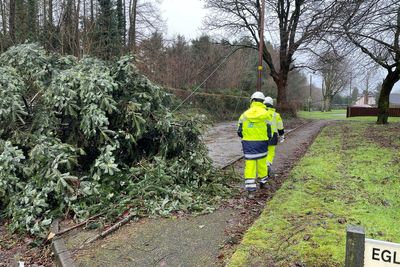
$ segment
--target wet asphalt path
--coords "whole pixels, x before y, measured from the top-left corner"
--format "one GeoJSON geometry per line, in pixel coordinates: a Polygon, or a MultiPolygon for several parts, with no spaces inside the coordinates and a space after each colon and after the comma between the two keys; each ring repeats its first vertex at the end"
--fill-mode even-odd
{"type": "MultiPolygon", "coordinates": [[[[257,217],[260,211],[255,212],[255,216],[249,219],[248,213],[243,214],[247,199],[240,197],[231,201],[232,205],[221,208],[210,214],[198,216],[185,216],[181,218],[159,219],[145,219],[138,222],[132,222],[120,229],[115,233],[104,239],[98,241],[85,249],[76,251],[75,258],[77,266],[152,266],[156,267],[173,266],[216,266],[221,252],[222,247],[232,241],[227,233],[233,233],[238,228],[242,228],[241,232],[245,231],[257,217]]],[[[292,165],[302,156],[326,122],[316,121],[305,125],[288,135],[286,141],[278,146],[276,160],[274,165],[276,173],[286,173],[290,171],[292,165]]],[[[236,126],[234,122],[216,124],[204,137],[215,165],[220,167],[242,155],[240,139],[236,134],[236,126]]],[[[72,251],[85,240],[93,235],[95,231],[77,231],[67,238],[67,247],[72,251]]],[[[261,210],[265,202],[256,208],[261,210]]],[[[236,164],[242,166],[242,161],[236,164]]],[[[255,207],[248,211],[253,212],[255,207]]]]}

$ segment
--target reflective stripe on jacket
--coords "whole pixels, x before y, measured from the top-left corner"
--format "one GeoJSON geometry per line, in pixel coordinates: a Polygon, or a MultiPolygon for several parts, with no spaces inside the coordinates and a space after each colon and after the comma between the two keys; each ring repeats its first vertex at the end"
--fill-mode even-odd
{"type": "Polygon", "coordinates": [[[271,120],[271,116],[269,112],[268,113],[264,104],[259,102],[252,102],[249,109],[242,114],[239,119],[238,126],[238,134],[242,139],[242,144],[244,155],[246,159],[257,159],[265,157],[267,155],[268,147],[268,141],[272,135],[270,122],[271,120]]]}
{"type": "Polygon", "coordinates": [[[268,107],[267,106],[267,110],[270,114],[271,118],[271,123],[272,137],[269,142],[269,145],[277,145],[278,141],[278,132],[283,132],[284,128],[283,127],[283,123],[282,119],[280,115],[274,108],[268,107]]]}

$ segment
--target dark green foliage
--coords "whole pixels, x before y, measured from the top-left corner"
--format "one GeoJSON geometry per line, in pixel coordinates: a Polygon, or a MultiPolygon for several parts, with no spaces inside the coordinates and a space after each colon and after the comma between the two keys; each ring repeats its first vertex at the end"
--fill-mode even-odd
{"type": "Polygon", "coordinates": [[[18,42],[24,42],[26,39],[28,32],[29,28],[27,22],[28,17],[27,15],[28,11],[26,7],[27,7],[25,0],[15,0],[15,40],[18,42]]]}
{"type": "Polygon", "coordinates": [[[98,0],[100,9],[98,17],[96,23],[94,35],[95,45],[95,53],[93,54],[103,59],[111,59],[116,56],[120,54],[122,43],[122,37],[119,26],[120,23],[117,11],[114,8],[114,4],[112,0],[98,0]]]}
{"type": "Polygon", "coordinates": [[[79,61],[73,58],[46,54],[39,46],[26,44],[12,48],[0,57],[0,96],[0,209],[10,221],[10,230],[42,235],[53,218],[67,213],[78,218],[84,218],[94,213],[106,210],[118,214],[126,210],[140,214],[159,214],[164,215],[177,210],[195,211],[208,209],[210,203],[228,193],[225,181],[212,167],[206,149],[199,139],[202,122],[201,118],[189,118],[182,114],[172,114],[169,109],[176,106],[174,99],[159,87],[137,72],[132,57],[126,56],[113,63],[109,63],[93,58],[85,58],[79,61]]]}
{"type": "Polygon", "coordinates": [[[27,8],[28,6],[27,15],[28,13],[27,20],[28,25],[29,29],[28,34],[27,34],[29,41],[36,41],[37,37],[38,39],[37,30],[37,23],[38,5],[38,1],[36,0],[27,0],[27,8]]]}
{"type": "Polygon", "coordinates": [[[25,92],[24,83],[18,75],[17,71],[13,68],[9,67],[0,67],[0,137],[4,133],[9,131],[16,126],[15,124],[20,121],[21,123],[23,120],[23,116],[27,115],[24,106],[23,100],[20,96],[25,92]]]}
{"type": "Polygon", "coordinates": [[[116,6],[117,5],[116,9],[117,15],[118,33],[121,38],[121,46],[123,45],[122,41],[124,40],[125,34],[125,30],[126,24],[124,16],[124,10],[123,1],[121,0],[117,0],[116,6]]]}

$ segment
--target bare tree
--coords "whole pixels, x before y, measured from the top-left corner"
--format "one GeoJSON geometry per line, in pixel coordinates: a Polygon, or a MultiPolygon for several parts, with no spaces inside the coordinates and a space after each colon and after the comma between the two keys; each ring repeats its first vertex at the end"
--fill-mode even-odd
{"type": "Polygon", "coordinates": [[[347,62],[346,58],[340,56],[333,51],[327,51],[316,61],[317,70],[321,73],[323,80],[322,94],[323,98],[323,111],[331,111],[331,104],[334,97],[345,89],[350,79],[350,68],[347,62]]]}
{"type": "MultiPolygon", "coordinates": [[[[278,92],[277,94],[278,106],[282,111],[291,112],[287,96],[288,73],[295,68],[294,61],[294,57],[295,53],[305,46],[309,44],[318,37],[322,30],[330,25],[335,11],[335,1],[323,1],[323,2],[311,0],[272,0],[267,2],[267,12],[266,27],[270,34],[271,38],[275,36],[278,40],[277,47],[279,51],[279,58],[278,62],[274,61],[271,53],[268,49],[264,49],[263,58],[267,65],[270,74],[276,84],[278,92]]],[[[205,0],[207,8],[211,10],[212,14],[207,18],[206,23],[207,27],[212,30],[219,30],[224,29],[228,34],[236,36],[241,35],[250,36],[254,42],[252,48],[257,49],[260,42],[260,35],[259,29],[260,23],[260,0],[205,0]]],[[[264,44],[266,40],[261,40],[264,44]]]]}
{"type": "Polygon", "coordinates": [[[129,46],[131,50],[134,50],[137,45],[138,41],[140,41],[151,37],[154,32],[162,32],[165,26],[165,22],[161,18],[161,14],[158,3],[159,5],[160,0],[153,1],[145,0],[130,0],[129,7],[129,20],[130,22],[128,34],[129,46]]]}
{"type": "Polygon", "coordinates": [[[310,86],[307,78],[299,69],[295,69],[289,73],[287,89],[287,94],[288,100],[291,104],[293,106],[297,109],[302,107],[307,99],[310,97],[310,86]]]}
{"type": "Polygon", "coordinates": [[[90,0],[90,9],[91,21],[93,24],[94,20],[94,5],[93,0],[90,0]]]}
{"type": "Polygon", "coordinates": [[[389,108],[389,96],[395,83],[399,81],[400,77],[400,0],[357,0],[350,3],[342,0],[343,4],[341,15],[337,17],[339,26],[333,32],[340,34],[349,42],[359,49],[376,63],[386,70],[386,75],[381,88],[378,103],[378,113],[377,124],[385,124],[388,122],[389,108]]]}
{"type": "Polygon", "coordinates": [[[128,34],[129,40],[129,47],[132,49],[130,50],[135,50],[136,46],[136,30],[137,4],[138,0],[130,0],[130,6],[129,11],[130,9],[129,16],[130,26],[128,34]]]}
{"type": "MultiPolygon", "coordinates": [[[[371,90],[371,80],[376,79],[378,67],[377,65],[371,65],[370,67],[365,69],[362,78],[365,83],[365,86],[363,90],[362,88],[362,94],[364,97],[364,104],[368,104],[369,100],[368,102],[369,97],[373,95],[375,90],[371,90]]],[[[380,86],[382,86],[382,83],[380,83],[380,86]]],[[[379,95],[378,97],[375,99],[378,99],[379,95]]]]}

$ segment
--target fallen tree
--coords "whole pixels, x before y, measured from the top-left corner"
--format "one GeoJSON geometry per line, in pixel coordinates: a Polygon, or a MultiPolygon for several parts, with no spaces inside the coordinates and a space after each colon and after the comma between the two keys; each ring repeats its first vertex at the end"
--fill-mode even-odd
{"type": "Polygon", "coordinates": [[[48,53],[35,44],[25,44],[11,48],[0,56],[0,127],[0,215],[10,220],[10,230],[44,236],[49,225],[54,218],[67,215],[82,219],[106,210],[109,217],[115,218],[127,210],[136,214],[153,214],[166,215],[176,210],[199,211],[209,209],[209,204],[230,192],[224,179],[212,166],[205,147],[199,139],[202,123],[201,118],[189,118],[182,114],[174,114],[169,110],[176,105],[172,96],[137,72],[133,57],[125,56],[114,62],[107,62],[92,58],[84,58],[79,61],[71,56],[65,57],[48,53]]]}

